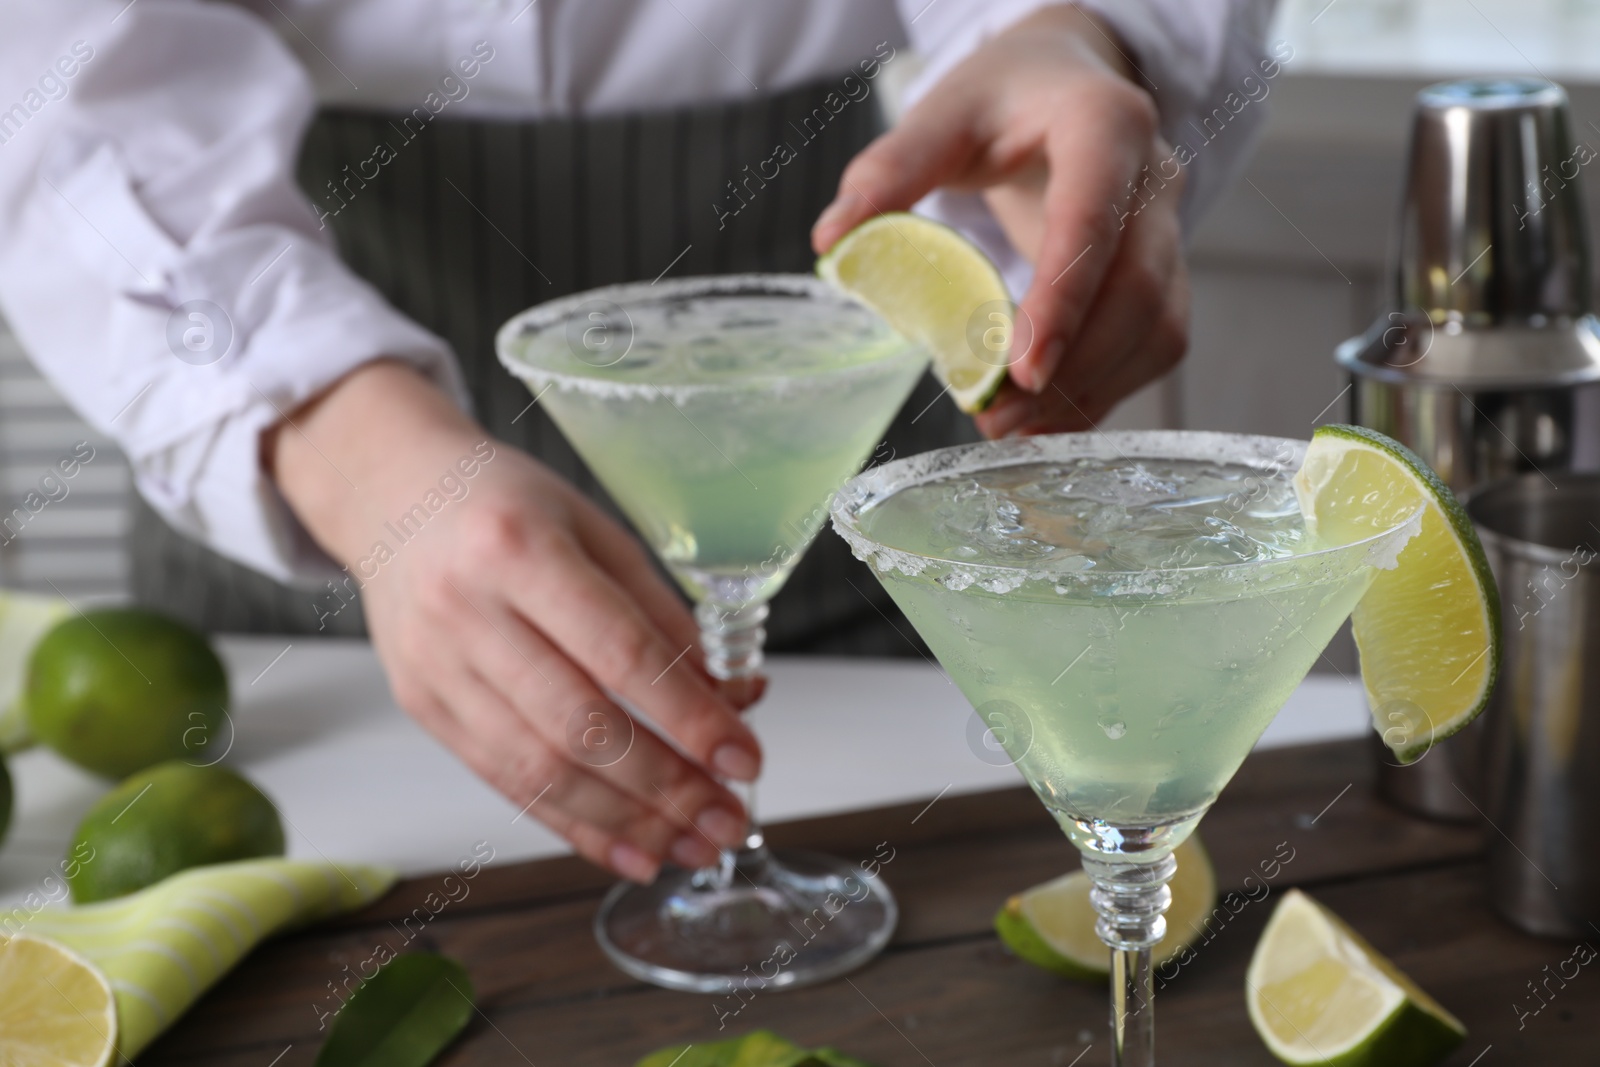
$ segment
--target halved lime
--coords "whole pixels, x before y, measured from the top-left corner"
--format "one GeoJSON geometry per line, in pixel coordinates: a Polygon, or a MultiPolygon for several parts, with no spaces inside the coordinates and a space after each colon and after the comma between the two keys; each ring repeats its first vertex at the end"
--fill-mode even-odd
{"type": "Polygon", "coordinates": [[[1422,460],[1398,442],[1366,428],[1329,424],[1316,430],[1293,484],[1309,531],[1322,542],[1347,543],[1391,528],[1422,508],[1420,531],[1404,546],[1393,569],[1381,571],[1352,614],[1353,631],[1360,654],[1361,672],[1375,727],[1402,763],[1411,763],[1478,716],[1487,702],[1500,666],[1500,599],[1477,533],[1454,494],[1422,460]]]}
{"type": "Polygon", "coordinates": [[[10,1067],[104,1067],[112,1061],[117,1037],[117,1019],[113,991],[105,976],[84,958],[54,942],[28,935],[0,938],[0,1063],[10,1067]]]}
{"type": "Polygon", "coordinates": [[[1286,1064],[1337,1067],[1427,1067],[1448,1055],[1465,1038],[1466,1027],[1335,915],[1299,890],[1291,890],[1279,901],[1256,947],[1246,977],[1246,999],[1251,1022],[1271,1052],[1286,1064]]]}
{"type": "MultiPolygon", "coordinates": [[[[1095,932],[1096,916],[1089,899],[1091,880],[1081,869],[1008,898],[993,920],[1001,941],[1019,958],[1065,977],[1089,981],[1104,981],[1109,975],[1110,952],[1095,932]]],[[[1217,897],[1215,873],[1198,835],[1193,835],[1174,851],[1178,870],[1169,884],[1172,900],[1166,915],[1168,932],[1152,953],[1156,967],[1177,956],[1203,933],[1205,918],[1215,909],[1217,897]]]]}
{"type": "Polygon", "coordinates": [[[868,220],[847,233],[816,263],[817,274],[873,309],[903,336],[922,344],[932,355],[934,373],[945,383],[958,406],[968,414],[983,410],[999,390],[1012,358],[1018,312],[998,270],[985,254],[955,229],[909,213],[887,213],[868,220]]]}

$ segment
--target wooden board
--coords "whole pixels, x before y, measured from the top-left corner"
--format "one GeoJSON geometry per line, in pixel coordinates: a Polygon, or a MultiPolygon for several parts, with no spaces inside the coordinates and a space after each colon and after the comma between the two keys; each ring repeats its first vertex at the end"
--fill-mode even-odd
{"type": "MultiPolygon", "coordinates": [[[[572,858],[485,868],[472,880],[418,877],[362,913],[264,945],[141,1058],[141,1063],[295,1067],[312,1063],[322,1038],[318,1018],[381,946],[445,952],[466,964],[478,991],[480,1014],[440,1064],[618,1065],[625,1067],[658,1046],[768,1027],[804,1044],[832,1044],[882,1067],[1099,1064],[1107,1061],[1105,989],[1058,980],[1010,958],[991,933],[992,914],[1008,894],[1076,866],[1075,854],[1031,793],[1007,789],[769,827],[772,842],[864,859],[883,846],[894,851],[883,872],[902,903],[902,922],[888,951],[860,972],[815,988],[755,994],[719,1034],[719,1017],[733,1002],[644,986],[614,970],[594,944],[589,924],[610,877],[572,858]]],[[[1527,937],[1494,917],[1484,898],[1480,831],[1412,819],[1373,798],[1371,758],[1364,742],[1342,742],[1252,755],[1202,826],[1224,891],[1250,885],[1253,897],[1224,907],[1188,966],[1170,977],[1156,999],[1163,1063],[1238,1067],[1275,1064],[1248,1024],[1243,995],[1243,970],[1278,893],[1299,885],[1336,910],[1468,1024],[1471,1036],[1451,1064],[1590,1064],[1600,1060],[1600,974],[1579,973],[1535,1016],[1529,989],[1572,952],[1573,944],[1527,937]],[[1280,860],[1271,882],[1244,882],[1273,863],[1280,860]]]]}

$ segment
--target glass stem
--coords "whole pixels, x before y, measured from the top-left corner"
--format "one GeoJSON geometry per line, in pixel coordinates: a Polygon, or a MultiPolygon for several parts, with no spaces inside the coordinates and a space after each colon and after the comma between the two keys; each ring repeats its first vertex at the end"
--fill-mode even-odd
{"type": "Polygon", "coordinates": [[[1169,854],[1152,863],[1113,862],[1085,855],[1083,866],[1094,884],[1089,898],[1097,914],[1096,933],[1110,949],[1112,958],[1110,1023],[1112,1032],[1112,1067],[1154,1067],[1154,1028],[1152,947],[1162,938],[1166,930],[1165,912],[1172,898],[1167,884],[1176,870],[1176,860],[1169,854]]]}
{"type": "MultiPolygon", "coordinates": [[[[716,679],[723,694],[742,711],[759,700],[766,686],[762,669],[766,633],[763,624],[770,610],[764,602],[736,607],[703,601],[694,608],[707,670],[716,679]]],[[[763,834],[755,819],[755,787],[753,782],[741,792],[750,819],[746,839],[741,847],[724,851],[722,861],[712,880],[718,888],[727,888],[738,870],[747,872],[765,863],[767,856],[763,834]]]]}

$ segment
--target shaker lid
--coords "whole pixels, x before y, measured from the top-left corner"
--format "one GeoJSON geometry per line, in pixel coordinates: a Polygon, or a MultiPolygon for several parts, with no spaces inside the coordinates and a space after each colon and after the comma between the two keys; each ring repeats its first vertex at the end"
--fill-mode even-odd
{"type": "Polygon", "coordinates": [[[1581,192],[1581,167],[1598,155],[1589,145],[1573,142],[1567,94],[1560,86],[1543,80],[1494,78],[1455,81],[1430,86],[1418,93],[1402,207],[1393,309],[1425,312],[1437,322],[1458,321],[1471,328],[1536,318],[1578,317],[1591,309],[1589,252],[1581,192]]]}
{"type": "Polygon", "coordinates": [[[1580,168],[1600,153],[1572,138],[1568,97],[1562,87],[1542,79],[1478,78],[1435,84],[1418,93],[1399,227],[1399,243],[1390,308],[1362,337],[1349,340],[1336,351],[1339,362],[1355,373],[1396,381],[1429,380],[1531,386],[1600,380],[1600,326],[1591,315],[1590,257],[1580,184],[1580,168]]]}

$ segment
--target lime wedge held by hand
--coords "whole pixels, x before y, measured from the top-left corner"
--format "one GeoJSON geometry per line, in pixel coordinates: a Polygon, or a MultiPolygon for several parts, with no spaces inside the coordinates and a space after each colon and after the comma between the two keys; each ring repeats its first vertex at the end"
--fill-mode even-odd
{"type": "Polygon", "coordinates": [[[955,229],[906,212],[875,216],[847,233],[816,264],[817,275],[871,307],[902,335],[923,345],[932,354],[934,370],[963,412],[976,413],[987,407],[1004,381],[1013,357],[1022,355],[1023,345],[1013,348],[1018,313],[1000,274],[985,254],[955,229]]]}
{"type": "Polygon", "coordinates": [[[1351,616],[1365,690],[1376,729],[1403,764],[1413,762],[1478,716],[1486,704],[1498,672],[1501,646],[1499,601],[1495,583],[1477,535],[1455,495],[1421,459],[1399,443],[1366,428],[1330,424],[1317,429],[1293,484],[1309,531],[1324,544],[1348,543],[1392,528],[1421,509],[1420,531],[1400,551],[1395,568],[1381,571],[1351,616]]]}
{"type": "MultiPolygon", "coordinates": [[[[1091,880],[1081,869],[1011,897],[995,916],[995,929],[1002,942],[1023,960],[1068,978],[1102,982],[1109,976],[1109,950],[1095,932],[1096,916],[1089,899],[1091,880]]],[[[1168,932],[1152,953],[1156,967],[1177,956],[1201,935],[1204,918],[1215,908],[1217,895],[1214,870],[1198,836],[1192,836],[1174,851],[1178,870],[1169,884],[1173,900],[1166,914],[1168,932]]]]}
{"type": "Polygon", "coordinates": [[[1246,999],[1251,1022],[1271,1052],[1286,1064],[1337,1067],[1427,1067],[1448,1055],[1466,1037],[1463,1025],[1330,911],[1298,890],[1289,890],[1274,911],[1256,947],[1246,977],[1246,999]]]}
{"type": "Polygon", "coordinates": [[[112,986],[97,968],[66,948],[44,939],[21,935],[0,939],[0,1062],[10,1067],[104,1067],[112,1062],[117,1036],[117,1019],[112,986]]]}

